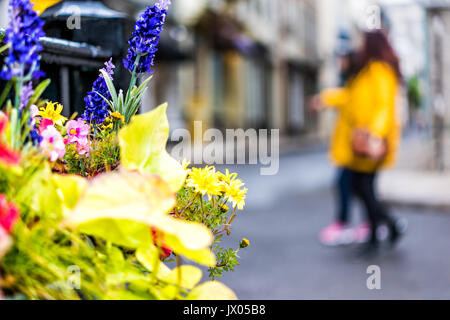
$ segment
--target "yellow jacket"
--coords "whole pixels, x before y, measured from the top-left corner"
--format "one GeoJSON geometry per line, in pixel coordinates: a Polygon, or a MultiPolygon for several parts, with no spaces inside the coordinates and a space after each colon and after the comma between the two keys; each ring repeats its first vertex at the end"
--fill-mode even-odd
{"type": "Polygon", "coordinates": [[[41,14],[44,10],[53,5],[61,1],[62,0],[31,0],[31,3],[35,4],[33,9],[41,14]]]}
{"type": "Polygon", "coordinates": [[[397,117],[396,103],[398,84],[398,79],[393,69],[386,62],[372,61],[344,88],[324,90],[321,94],[321,99],[324,104],[338,109],[339,113],[331,145],[330,155],[333,161],[339,166],[349,168],[356,171],[370,173],[389,166],[394,162],[400,138],[401,128],[400,121],[397,117]],[[388,144],[388,154],[380,163],[370,159],[356,156],[352,151],[351,142],[352,131],[356,128],[367,128],[373,136],[386,139],[388,144]]]}

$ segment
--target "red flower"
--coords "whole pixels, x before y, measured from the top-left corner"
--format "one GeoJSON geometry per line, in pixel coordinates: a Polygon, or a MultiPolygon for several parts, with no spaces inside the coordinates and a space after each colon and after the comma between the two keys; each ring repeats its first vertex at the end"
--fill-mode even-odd
{"type": "Polygon", "coordinates": [[[9,233],[13,228],[15,224],[19,217],[19,211],[16,205],[12,203],[9,203],[4,195],[0,194],[0,228],[2,228],[5,230],[9,233]]]}
{"type": "MultiPolygon", "coordinates": [[[[0,140],[0,162],[4,163],[8,165],[15,165],[19,164],[20,160],[20,156],[18,153],[11,149],[7,146],[3,145],[0,140]]],[[[4,113],[0,112],[0,139],[6,127],[8,122],[8,119],[4,113]]]]}
{"type": "Polygon", "coordinates": [[[171,255],[172,251],[172,250],[165,245],[163,239],[163,235],[160,231],[159,233],[156,228],[152,227],[151,230],[153,238],[154,244],[161,247],[162,252],[161,253],[161,258],[167,258],[171,255]],[[158,236],[161,236],[161,240],[160,242],[158,236]]]}

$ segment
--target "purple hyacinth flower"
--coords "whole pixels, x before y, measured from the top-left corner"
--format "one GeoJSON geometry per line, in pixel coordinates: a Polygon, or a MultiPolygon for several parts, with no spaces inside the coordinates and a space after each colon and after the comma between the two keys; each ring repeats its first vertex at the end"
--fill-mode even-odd
{"type": "Polygon", "coordinates": [[[136,73],[153,73],[152,69],[156,52],[157,52],[160,39],[160,34],[163,28],[167,14],[167,9],[170,4],[170,0],[161,0],[160,2],[153,6],[148,7],[145,12],[141,15],[137,21],[132,35],[128,42],[129,46],[127,57],[124,60],[124,67],[131,71],[136,70],[136,73]],[[137,57],[140,57],[138,65],[135,65],[137,57]]]}
{"type": "Polygon", "coordinates": [[[167,10],[171,3],[171,0],[160,0],[160,2],[156,4],[161,10],[167,10]]]}
{"type": "MultiPolygon", "coordinates": [[[[87,95],[84,100],[85,102],[85,111],[82,117],[86,122],[90,123],[99,124],[103,123],[105,119],[109,116],[108,104],[102,97],[102,96],[110,100],[111,96],[102,73],[99,76],[94,83],[91,91],[87,95]]],[[[109,61],[105,63],[105,68],[100,70],[103,70],[112,78],[114,71],[115,66],[112,62],[112,58],[109,61]]]]}
{"type": "Polygon", "coordinates": [[[33,86],[31,81],[25,85],[23,86],[20,99],[20,108],[22,109],[28,105],[28,103],[34,92],[33,86]]]}

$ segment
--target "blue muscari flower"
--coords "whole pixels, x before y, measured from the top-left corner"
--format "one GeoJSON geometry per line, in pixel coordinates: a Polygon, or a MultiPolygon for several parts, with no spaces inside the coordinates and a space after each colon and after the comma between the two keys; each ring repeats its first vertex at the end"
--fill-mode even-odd
{"type": "Polygon", "coordinates": [[[154,64],[154,58],[157,51],[160,39],[160,34],[163,29],[164,24],[167,13],[167,9],[170,4],[170,0],[161,0],[160,2],[153,6],[148,7],[145,12],[141,15],[137,21],[132,35],[128,42],[129,46],[127,57],[124,60],[124,65],[128,70],[133,71],[135,67],[135,63],[138,56],[140,57],[138,66],[136,68],[136,73],[153,73],[152,68],[154,64]]]}
{"type": "Polygon", "coordinates": [[[45,35],[43,29],[44,21],[38,16],[29,0],[10,0],[9,7],[9,16],[10,22],[6,32],[5,42],[10,46],[8,55],[5,60],[5,65],[3,69],[0,73],[0,77],[5,80],[10,80],[11,78],[18,77],[24,78],[30,76],[35,80],[44,74],[39,70],[40,66],[40,58],[39,53],[43,50],[38,40],[45,35]]]}
{"type": "Polygon", "coordinates": [[[30,132],[30,138],[33,145],[36,146],[40,145],[41,141],[42,143],[43,137],[39,134],[39,130],[37,128],[33,128],[30,132]]]}
{"type": "MultiPolygon", "coordinates": [[[[110,100],[111,96],[107,87],[106,83],[102,74],[101,73],[94,83],[91,91],[87,95],[84,100],[85,102],[85,111],[82,117],[86,122],[97,124],[100,124],[104,122],[105,118],[109,116],[108,104],[102,97],[102,96],[110,100]]],[[[111,59],[105,63],[105,68],[103,69],[111,78],[114,73],[114,69],[115,67],[111,59]]]]}

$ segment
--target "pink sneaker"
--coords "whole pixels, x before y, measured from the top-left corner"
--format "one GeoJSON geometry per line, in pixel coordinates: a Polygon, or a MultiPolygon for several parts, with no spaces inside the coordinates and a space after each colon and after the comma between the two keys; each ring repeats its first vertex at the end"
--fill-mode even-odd
{"type": "Polygon", "coordinates": [[[353,229],[354,237],[354,241],[358,243],[363,243],[367,242],[371,231],[370,224],[367,222],[365,222],[361,224],[353,229]]]}
{"type": "Polygon", "coordinates": [[[322,230],[319,234],[319,241],[323,244],[329,246],[336,246],[344,244],[348,244],[353,241],[351,233],[348,229],[345,228],[345,225],[339,222],[335,222],[322,230]]]}

